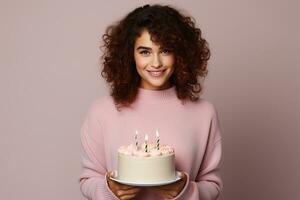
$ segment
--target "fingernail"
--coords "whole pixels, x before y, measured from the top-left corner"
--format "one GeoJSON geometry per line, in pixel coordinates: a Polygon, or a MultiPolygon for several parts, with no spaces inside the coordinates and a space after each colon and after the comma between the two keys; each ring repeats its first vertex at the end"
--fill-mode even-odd
{"type": "Polygon", "coordinates": [[[109,176],[112,177],[114,176],[114,172],[112,170],[110,173],[109,171],[109,176]]]}

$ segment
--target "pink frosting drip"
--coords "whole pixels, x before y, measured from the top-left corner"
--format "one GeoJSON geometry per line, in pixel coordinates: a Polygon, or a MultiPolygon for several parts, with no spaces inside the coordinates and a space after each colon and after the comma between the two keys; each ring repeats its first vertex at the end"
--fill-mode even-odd
{"type": "Polygon", "coordinates": [[[135,145],[131,144],[127,146],[121,146],[118,150],[119,153],[126,155],[138,156],[143,157],[150,157],[157,156],[166,155],[174,153],[174,149],[169,146],[165,145],[160,145],[159,151],[156,146],[157,145],[152,143],[148,144],[148,152],[145,152],[145,143],[143,143],[141,147],[140,145],[137,149],[135,145]]]}

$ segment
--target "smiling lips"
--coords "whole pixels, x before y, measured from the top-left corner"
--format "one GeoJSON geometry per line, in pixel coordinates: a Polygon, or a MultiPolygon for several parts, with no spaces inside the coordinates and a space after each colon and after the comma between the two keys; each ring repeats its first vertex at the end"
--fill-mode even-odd
{"type": "Polygon", "coordinates": [[[154,77],[159,77],[163,75],[163,74],[166,70],[167,69],[163,70],[147,70],[147,73],[148,71],[150,75],[154,77]]]}

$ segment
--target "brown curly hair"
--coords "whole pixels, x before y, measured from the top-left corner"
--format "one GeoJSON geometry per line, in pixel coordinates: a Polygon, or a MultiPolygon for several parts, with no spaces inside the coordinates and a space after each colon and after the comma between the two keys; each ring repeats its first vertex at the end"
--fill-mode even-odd
{"type": "Polygon", "coordinates": [[[119,107],[128,106],[136,99],[141,78],[137,72],[134,57],[134,45],[136,38],[140,36],[143,30],[148,30],[152,41],[159,44],[166,49],[172,51],[175,56],[174,71],[170,78],[170,84],[175,85],[177,96],[180,100],[189,99],[196,102],[202,89],[199,78],[203,78],[208,74],[207,63],[210,57],[210,52],[207,41],[202,37],[200,28],[195,27],[195,19],[189,16],[185,16],[176,9],[168,5],[161,5],[157,4],[151,5],[147,4],[133,10],[124,18],[115,24],[108,26],[102,37],[104,43],[100,48],[103,52],[101,58],[103,62],[103,67],[101,74],[110,86],[110,93],[113,98],[115,103],[119,107]]]}

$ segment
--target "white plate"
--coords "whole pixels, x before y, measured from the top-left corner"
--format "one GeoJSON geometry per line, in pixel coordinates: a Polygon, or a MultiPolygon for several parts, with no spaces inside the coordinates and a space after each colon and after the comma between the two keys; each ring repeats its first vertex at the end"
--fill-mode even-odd
{"type": "MultiPolygon", "coordinates": [[[[176,171],[176,175],[175,179],[167,181],[151,182],[139,182],[129,181],[119,180],[117,176],[109,177],[110,179],[122,184],[124,184],[132,186],[157,186],[170,184],[175,182],[181,179],[182,175],[182,173],[178,171],[176,171]]],[[[114,171],[113,175],[117,174],[117,171],[114,171]]]]}

